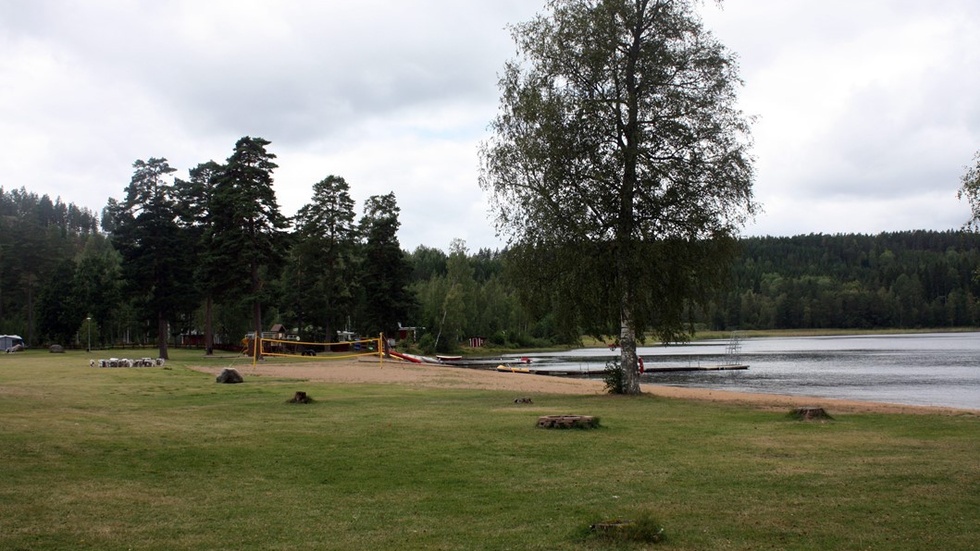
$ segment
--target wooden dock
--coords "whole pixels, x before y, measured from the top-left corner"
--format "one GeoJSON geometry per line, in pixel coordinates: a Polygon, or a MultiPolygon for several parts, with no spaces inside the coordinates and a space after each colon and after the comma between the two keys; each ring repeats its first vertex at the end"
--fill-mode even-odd
{"type": "MultiPolygon", "coordinates": [[[[605,367],[591,369],[587,368],[581,369],[563,369],[559,367],[552,368],[546,367],[536,367],[526,364],[515,365],[501,364],[496,367],[497,371],[504,372],[559,376],[595,376],[605,374],[605,367]]],[[[671,366],[646,367],[643,373],[665,373],[711,371],[747,370],[749,366],[745,364],[723,364],[719,365],[671,366]]]]}
{"type": "Polygon", "coordinates": [[[721,365],[698,366],[658,367],[653,367],[645,369],[646,373],[669,372],[707,371],[747,370],[749,366],[746,364],[723,364],[721,365]]]}

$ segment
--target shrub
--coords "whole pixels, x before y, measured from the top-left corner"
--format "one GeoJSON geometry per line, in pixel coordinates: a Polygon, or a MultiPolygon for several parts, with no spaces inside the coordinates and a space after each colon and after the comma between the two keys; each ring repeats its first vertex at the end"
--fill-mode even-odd
{"type": "Polygon", "coordinates": [[[435,346],[435,351],[439,353],[455,353],[459,351],[459,344],[452,335],[442,335],[435,346]]]}
{"type": "Polygon", "coordinates": [[[603,375],[603,379],[607,392],[611,394],[623,394],[624,390],[624,373],[618,358],[606,363],[603,375]]]}
{"type": "Polygon", "coordinates": [[[507,338],[507,332],[503,330],[499,330],[491,334],[488,338],[488,343],[493,346],[498,347],[505,347],[509,345],[507,338]]]}
{"type": "Polygon", "coordinates": [[[435,339],[431,333],[424,333],[419,339],[417,345],[423,354],[431,355],[431,354],[435,353],[435,339]]]}

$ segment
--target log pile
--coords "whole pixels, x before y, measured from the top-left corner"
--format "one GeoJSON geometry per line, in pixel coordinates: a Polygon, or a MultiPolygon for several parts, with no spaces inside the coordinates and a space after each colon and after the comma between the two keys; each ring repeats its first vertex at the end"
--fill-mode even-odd
{"type": "Polygon", "coordinates": [[[160,358],[155,359],[146,357],[133,359],[125,358],[112,358],[106,359],[90,360],[89,365],[92,367],[114,368],[125,367],[148,367],[163,366],[166,359],[160,358]]]}

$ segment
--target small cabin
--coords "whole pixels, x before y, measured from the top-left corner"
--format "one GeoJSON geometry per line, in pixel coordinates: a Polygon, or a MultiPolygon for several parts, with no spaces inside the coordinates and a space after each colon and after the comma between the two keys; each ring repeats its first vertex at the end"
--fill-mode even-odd
{"type": "Polygon", "coordinates": [[[409,340],[412,342],[417,342],[417,335],[418,331],[426,329],[424,327],[408,326],[402,326],[400,321],[398,323],[398,329],[397,336],[398,340],[409,340]]]}
{"type": "MultiPolygon", "coordinates": [[[[271,333],[275,335],[273,338],[281,340],[287,339],[287,331],[284,325],[279,323],[273,325],[270,329],[271,333]]],[[[263,338],[267,338],[264,331],[263,338]]]]}

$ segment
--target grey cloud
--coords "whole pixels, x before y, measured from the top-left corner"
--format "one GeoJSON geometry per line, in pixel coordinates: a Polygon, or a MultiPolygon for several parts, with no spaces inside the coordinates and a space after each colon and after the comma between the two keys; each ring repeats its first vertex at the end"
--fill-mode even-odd
{"type": "MultiPolygon", "coordinates": [[[[497,76],[514,49],[505,26],[527,19],[542,7],[544,0],[275,1],[168,0],[141,2],[0,1],[0,101],[0,131],[18,138],[0,164],[0,177],[6,186],[22,186],[97,209],[126,186],[134,159],[163,155],[182,171],[208,159],[223,160],[242,134],[269,138],[281,164],[277,184],[283,206],[308,200],[309,186],[329,173],[345,176],[359,198],[394,189],[403,213],[402,243],[447,246],[451,237],[466,237],[471,250],[494,243],[492,224],[476,212],[482,197],[476,181],[476,148],[497,108],[497,76]]],[[[823,2],[728,0],[721,11],[705,2],[705,22],[741,60],[746,112],[760,116],[755,153],[759,162],[757,198],[772,205],[755,225],[777,235],[807,231],[876,231],[893,221],[905,227],[933,227],[961,217],[963,207],[954,198],[962,168],[980,146],[980,34],[980,4],[972,0],[883,0],[823,2]],[[893,33],[932,33],[915,52],[939,52],[914,79],[896,69],[879,79],[854,77],[878,72],[877,58],[860,60],[856,49],[901,42],[893,33]],[[928,193],[928,210],[906,207],[919,201],[928,193]],[[888,207],[901,212],[900,220],[889,220],[888,207]],[[827,214],[805,217],[807,209],[827,214]]]]}

